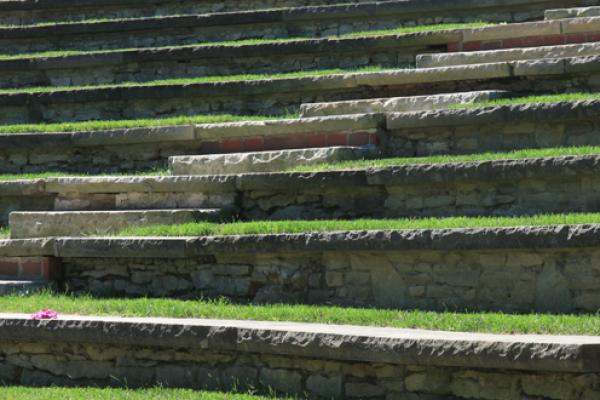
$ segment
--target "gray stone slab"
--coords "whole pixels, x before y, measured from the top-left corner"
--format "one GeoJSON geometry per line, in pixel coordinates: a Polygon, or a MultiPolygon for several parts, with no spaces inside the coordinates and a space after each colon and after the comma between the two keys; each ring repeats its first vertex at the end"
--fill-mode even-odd
{"type": "Polygon", "coordinates": [[[25,281],[0,280],[0,296],[13,295],[29,295],[52,287],[50,282],[41,280],[25,281]]]}
{"type": "Polygon", "coordinates": [[[54,242],[52,239],[20,239],[16,240],[0,240],[0,257],[10,257],[51,256],[55,253],[54,242]]]}
{"type": "Polygon", "coordinates": [[[262,172],[282,171],[299,166],[314,165],[352,160],[375,158],[380,153],[375,146],[357,147],[334,147],[271,151],[191,156],[178,156],[169,158],[169,169],[173,175],[211,175],[262,172]]]}
{"type": "Polygon", "coordinates": [[[10,214],[9,221],[11,238],[16,239],[61,236],[85,236],[115,234],[127,228],[156,225],[181,224],[202,221],[218,222],[227,219],[230,215],[222,210],[216,209],[178,209],[176,210],[129,210],[107,211],[39,212],[14,212],[10,214]]]}
{"type": "Polygon", "coordinates": [[[60,316],[58,320],[32,321],[27,314],[1,314],[0,319],[0,339],[4,341],[93,344],[97,346],[112,345],[221,350],[252,354],[257,353],[318,359],[417,365],[467,367],[471,368],[571,372],[597,372],[600,368],[600,341],[598,337],[584,336],[500,335],[351,326],[313,324],[282,322],[138,318],[60,316]]]}
{"type": "Polygon", "coordinates": [[[600,55],[600,43],[589,43],[551,46],[520,48],[496,50],[467,52],[425,54],[417,56],[417,68],[436,68],[445,66],[488,63],[521,60],[550,59],[571,57],[594,56],[600,55]]]}
{"type": "Polygon", "coordinates": [[[545,11],[545,20],[552,20],[568,18],[593,17],[600,16],[600,7],[594,6],[588,7],[579,7],[556,9],[550,9],[545,11]]]}
{"type": "Polygon", "coordinates": [[[498,90],[463,92],[432,95],[385,98],[365,99],[348,101],[302,104],[300,110],[302,117],[315,117],[333,115],[340,115],[370,113],[378,113],[401,112],[438,109],[447,107],[452,104],[487,101],[508,96],[509,92],[498,90]]]}

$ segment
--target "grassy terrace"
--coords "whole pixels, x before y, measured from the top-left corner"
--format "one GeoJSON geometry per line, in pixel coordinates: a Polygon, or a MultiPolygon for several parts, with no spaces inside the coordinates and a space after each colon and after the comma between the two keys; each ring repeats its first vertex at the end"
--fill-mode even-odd
{"type": "Polygon", "coordinates": [[[165,85],[188,85],[206,83],[214,83],[244,81],[274,80],[283,79],[293,79],[341,74],[394,71],[399,69],[387,68],[379,66],[370,66],[366,67],[353,69],[329,69],[309,71],[301,71],[285,73],[265,74],[247,74],[215,76],[204,76],[193,78],[181,78],[158,80],[143,82],[124,82],[117,84],[89,85],[81,86],[52,86],[10,89],[1,89],[0,94],[23,93],[41,93],[67,91],[76,91],[111,88],[122,87],[147,87],[165,85]]]}
{"type": "Polygon", "coordinates": [[[0,175],[0,182],[4,182],[22,180],[33,180],[57,177],[91,177],[112,176],[116,177],[121,176],[164,176],[169,174],[168,170],[154,170],[151,171],[119,173],[103,174],[94,174],[94,175],[78,173],[54,172],[35,173],[15,174],[8,174],[0,175]]]}
{"type": "Polygon", "coordinates": [[[162,225],[127,229],[120,233],[121,236],[177,236],[175,237],[268,234],[290,234],[312,232],[379,230],[421,229],[475,228],[486,228],[503,227],[589,224],[600,223],[600,213],[578,213],[574,214],[551,214],[517,217],[475,217],[383,219],[330,220],[300,221],[264,221],[220,223],[201,222],[176,225],[162,225]]]}
{"type": "Polygon", "coordinates": [[[167,389],[159,388],[142,390],[120,389],[76,388],[41,388],[19,387],[2,387],[2,399],[7,400],[19,400],[23,399],[34,400],[87,400],[91,399],[100,400],[160,400],[164,399],[191,400],[263,400],[276,399],[273,397],[266,397],[242,394],[224,393],[185,390],[167,389]]]}
{"type": "Polygon", "coordinates": [[[200,300],[144,299],[97,299],[87,296],[74,296],[54,294],[47,292],[29,296],[10,296],[0,297],[0,312],[33,313],[43,308],[49,308],[63,314],[144,317],[200,318],[221,319],[284,321],[355,325],[454,331],[484,332],[510,334],[515,333],[600,335],[600,315],[561,315],[539,314],[511,315],[495,313],[428,312],[385,309],[369,309],[298,305],[242,305],[232,304],[224,300],[214,301],[200,300]]]}
{"type": "Polygon", "coordinates": [[[600,146],[579,146],[577,147],[562,147],[535,149],[526,149],[507,152],[491,153],[493,152],[475,154],[461,155],[445,155],[422,157],[403,157],[366,160],[357,160],[308,166],[300,166],[289,169],[290,172],[325,171],[348,170],[360,170],[370,168],[380,168],[396,166],[411,165],[474,162],[481,161],[504,160],[514,160],[550,157],[594,155],[600,154],[600,146]]]}
{"type": "Polygon", "coordinates": [[[450,105],[449,108],[454,109],[481,107],[495,106],[512,105],[522,104],[543,103],[574,102],[579,101],[600,100],[600,93],[591,93],[577,92],[575,93],[566,93],[558,94],[540,95],[500,99],[471,103],[463,103],[450,105]]]}
{"type": "MultiPolygon", "coordinates": [[[[12,54],[0,54],[0,60],[31,58],[64,57],[74,55],[87,55],[128,51],[133,51],[145,49],[159,50],[168,49],[180,49],[209,46],[236,46],[285,43],[300,41],[312,40],[315,38],[307,38],[298,37],[294,38],[270,39],[248,39],[233,41],[203,42],[197,44],[178,46],[166,46],[146,48],[128,48],[105,50],[96,50],[92,51],[78,50],[52,51],[30,53],[12,54]]],[[[341,35],[337,35],[326,37],[333,39],[342,39],[406,34],[454,29],[462,29],[494,25],[493,23],[485,22],[474,22],[470,23],[457,23],[426,25],[414,27],[403,27],[391,29],[354,32],[341,35]]]]}

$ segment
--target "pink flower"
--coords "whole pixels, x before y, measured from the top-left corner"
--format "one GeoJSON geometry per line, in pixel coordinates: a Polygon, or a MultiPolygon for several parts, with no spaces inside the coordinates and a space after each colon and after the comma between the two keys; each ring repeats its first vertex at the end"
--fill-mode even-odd
{"type": "Polygon", "coordinates": [[[44,309],[32,315],[31,314],[31,319],[36,320],[53,319],[57,319],[58,317],[58,313],[52,310],[46,309],[44,309]]]}

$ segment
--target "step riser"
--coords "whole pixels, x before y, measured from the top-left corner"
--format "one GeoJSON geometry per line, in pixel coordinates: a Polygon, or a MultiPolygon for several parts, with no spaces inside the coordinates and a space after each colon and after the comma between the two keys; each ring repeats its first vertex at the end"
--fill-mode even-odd
{"type": "MultiPolygon", "coordinates": [[[[118,184],[105,180],[89,183],[84,179],[49,180],[39,194],[54,197],[54,204],[45,211],[201,208],[226,208],[245,219],[319,219],[369,217],[405,217],[467,215],[515,215],[563,212],[599,212],[600,194],[592,189],[600,185],[597,157],[548,159],[535,161],[529,160],[431,166],[410,166],[364,172],[335,172],[315,174],[256,174],[222,177],[163,177],[152,183],[154,179],[120,179],[118,184]]],[[[15,210],[25,206],[30,195],[18,184],[4,183],[2,187],[15,210]]]]}
{"type": "Polygon", "coordinates": [[[52,257],[0,257],[0,280],[4,279],[21,280],[37,280],[50,281],[62,278],[62,271],[59,259],[52,257]]]}
{"type": "Polygon", "coordinates": [[[43,291],[50,290],[54,287],[52,284],[46,281],[14,281],[0,281],[0,296],[22,296],[31,295],[43,291]]]}
{"type": "Polygon", "coordinates": [[[358,398],[418,399],[473,398],[480,393],[492,393],[494,399],[516,399],[542,396],[552,398],[557,386],[572,393],[595,393],[597,378],[597,341],[584,337],[563,338],[507,337],[490,335],[439,333],[405,330],[294,324],[227,321],[188,321],[161,319],[109,319],[72,317],[64,321],[33,322],[22,315],[7,316],[2,321],[2,342],[0,356],[4,357],[5,383],[31,386],[46,385],[73,386],[153,386],[235,390],[243,392],[287,393],[309,399],[358,398]],[[184,360],[181,348],[186,348],[184,360]]]}
{"type": "Polygon", "coordinates": [[[471,92],[444,94],[426,96],[404,97],[376,99],[368,99],[345,102],[316,103],[304,104],[300,107],[301,117],[321,117],[335,115],[342,115],[370,113],[406,112],[413,111],[430,110],[442,108],[446,108],[451,105],[462,103],[470,103],[486,101],[507,97],[511,94],[503,91],[482,91],[478,92],[471,92]]]}
{"type": "Polygon", "coordinates": [[[202,221],[219,222],[228,220],[232,217],[226,212],[218,210],[148,210],[144,211],[112,212],[62,213],[11,213],[9,220],[12,239],[58,236],[84,236],[116,234],[125,229],[137,227],[156,225],[184,224],[202,221]]]}
{"type": "MultiPolygon", "coordinates": [[[[239,11],[244,10],[253,10],[286,7],[293,7],[335,4],[338,0],[232,0],[217,3],[209,1],[183,0],[166,1],[130,1],[119,4],[118,1],[111,0],[109,1],[83,2],[79,4],[72,2],[64,2],[60,4],[55,1],[43,3],[30,1],[31,2],[14,7],[2,6],[0,17],[0,24],[13,25],[25,25],[38,23],[62,21],[67,22],[79,21],[87,19],[124,18],[141,18],[159,16],[239,11]]],[[[370,2],[372,0],[351,0],[346,3],[370,2]]]]}
{"type": "Polygon", "coordinates": [[[340,147],[294,150],[287,150],[275,152],[264,152],[236,153],[228,155],[196,156],[171,157],[169,161],[169,169],[172,175],[214,175],[259,172],[271,172],[284,171],[294,167],[355,160],[376,158],[381,152],[374,146],[366,147],[340,147]]]}
{"type": "Polygon", "coordinates": [[[70,122],[94,119],[122,119],[163,117],[195,114],[220,113],[274,115],[286,114],[299,108],[302,103],[348,100],[362,98],[394,97],[481,90],[506,90],[518,93],[562,93],[566,90],[594,91],[600,89],[600,84],[591,77],[600,70],[597,58],[573,58],[566,61],[545,64],[531,61],[512,63],[482,64],[474,66],[413,70],[401,70],[397,72],[336,75],[327,77],[251,82],[213,83],[196,85],[128,88],[56,92],[45,94],[24,94],[0,96],[0,123],[70,122]]]}
{"type": "MultiPolygon", "coordinates": [[[[600,7],[586,7],[584,8],[574,8],[546,10],[545,13],[545,20],[553,20],[567,18],[595,17],[600,16],[600,7]]],[[[592,5],[597,5],[595,4],[589,4],[592,5]]]]}
{"type": "MultiPolygon", "coordinates": [[[[381,134],[376,122],[371,124],[374,128],[350,130],[347,123],[342,122],[338,131],[306,133],[299,123],[299,132],[286,132],[270,134],[266,128],[263,136],[236,136],[219,141],[213,136],[206,135],[205,131],[198,127],[195,134],[193,127],[178,127],[162,129],[163,138],[156,139],[151,131],[146,137],[138,136],[140,143],[120,143],[119,139],[128,137],[126,130],[117,138],[110,135],[103,141],[98,138],[95,146],[71,140],[65,140],[61,144],[58,136],[54,139],[44,135],[38,135],[37,147],[32,147],[28,144],[32,138],[21,136],[17,143],[9,144],[10,137],[0,138],[0,142],[5,145],[0,147],[0,172],[9,173],[59,171],[90,173],[140,171],[167,168],[168,157],[188,154],[213,154],[312,148],[327,146],[359,146],[378,145],[381,134]],[[50,139],[49,146],[43,148],[38,145],[50,139]],[[197,140],[188,140],[196,135],[197,140]]],[[[240,130],[239,135],[248,134],[240,130]]]]}
{"type": "Polygon", "coordinates": [[[452,53],[428,55],[422,55],[417,57],[417,68],[432,68],[456,65],[476,64],[520,60],[528,60],[548,58],[558,58],[588,56],[596,56],[600,55],[600,43],[592,43],[590,44],[546,47],[538,48],[530,48],[519,50],[503,50],[480,52],[452,53]]]}
{"type": "Polygon", "coordinates": [[[140,53],[133,55],[108,54],[104,56],[83,57],[79,56],[48,61],[41,61],[37,59],[27,59],[23,61],[0,61],[0,88],[16,88],[23,87],[115,84],[126,82],[142,82],[172,78],[196,78],[202,76],[217,76],[247,74],[268,74],[342,68],[351,69],[374,65],[391,68],[406,68],[415,65],[417,54],[440,50],[440,46],[431,47],[423,44],[409,45],[388,39],[371,39],[304,43],[300,42],[295,46],[279,44],[274,46],[245,46],[228,50],[208,50],[200,48],[189,50],[140,53]],[[365,48],[357,53],[357,46],[365,48]]]}

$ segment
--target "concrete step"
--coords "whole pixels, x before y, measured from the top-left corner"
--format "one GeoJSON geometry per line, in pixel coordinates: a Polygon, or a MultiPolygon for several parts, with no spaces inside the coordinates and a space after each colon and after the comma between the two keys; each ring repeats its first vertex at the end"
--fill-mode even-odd
{"type": "Polygon", "coordinates": [[[285,394],[313,400],[338,398],[417,399],[494,399],[501,400],[539,398],[557,399],[555,393],[567,393],[561,399],[584,399],[569,393],[587,393],[592,400],[598,392],[596,381],[599,372],[596,360],[600,351],[600,341],[597,337],[583,336],[496,335],[479,333],[445,332],[389,328],[260,321],[227,321],[187,319],[95,317],[60,315],[58,321],[32,321],[29,315],[3,314],[0,318],[2,345],[0,356],[5,357],[6,384],[16,385],[43,380],[46,385],[96,386],[103,387],[121,385],[129,387],[147,386],[235,390],[285,394]],[[180,354],[186,348],[185,357],[180,354]]]}
{"type": "Polygon", "coordinates": [[[417,55],[417,68],[435,68],[447,66],[466,65],[512,61],[521,60],[532,60],[555,59],[572,57],[595,56],[600,55],[600,42],[590,43],[566,45],[534,47],[499,50],[428,54],[417,55]]]}
{"type": "Polygon", "coordinates": [[[54,287],[50,282],[43,280],[0,280],[0,296],[15,295],[27,295],[47,289],[54,287]]]}
{"type": "Polygon", "coordinates": [[[574,18],[595,17],[600,16],[600,7],[596,6],[591,6],[587,7],[578,7],[568,8],[550,9],[545,11],[545,20],[552,20],[570,18],[574,18]]]}
{"type": "Polygon", "coordinates": [[[227,211],[218,209],[179,209],[175,210],[138,210],[55,212],[12,212],[9,217],[9,224],[11,228],[11,239],[62,236],[82,236],[114,234],[131,227],[158,225],[178,224],[201,221],[218,222],[228,220],[231,216],[227,211]]]}
{"type": "Polygon", "coordinates": [[[300,113],[303,118],[310,117],[321,117],[335,115],[344,115],[369,113],[405,112],[409,111],[430,110],[442,108],[446,108],[453,104],[474,103],[507,97],[511,94],[507,91],[497,90],[489,90],[487,91],[461,92],[455,93],[429,95],[388,98],[377,98],[346,101],[302,104],[300,108],[300,113]]]}
{"type": "Polygon", "coordinates": [[[173,175],[212,175],[263,172],[272,172],[283,171],[298,166],[313,165],[352,160],[374,158],[381,155],[375,144],[370,146],[356,147],[349,146],[345,147],[340,146],[289,150],[237,153],[190,156],[183,156],[169,157],[169,169],[173,175]]]}

